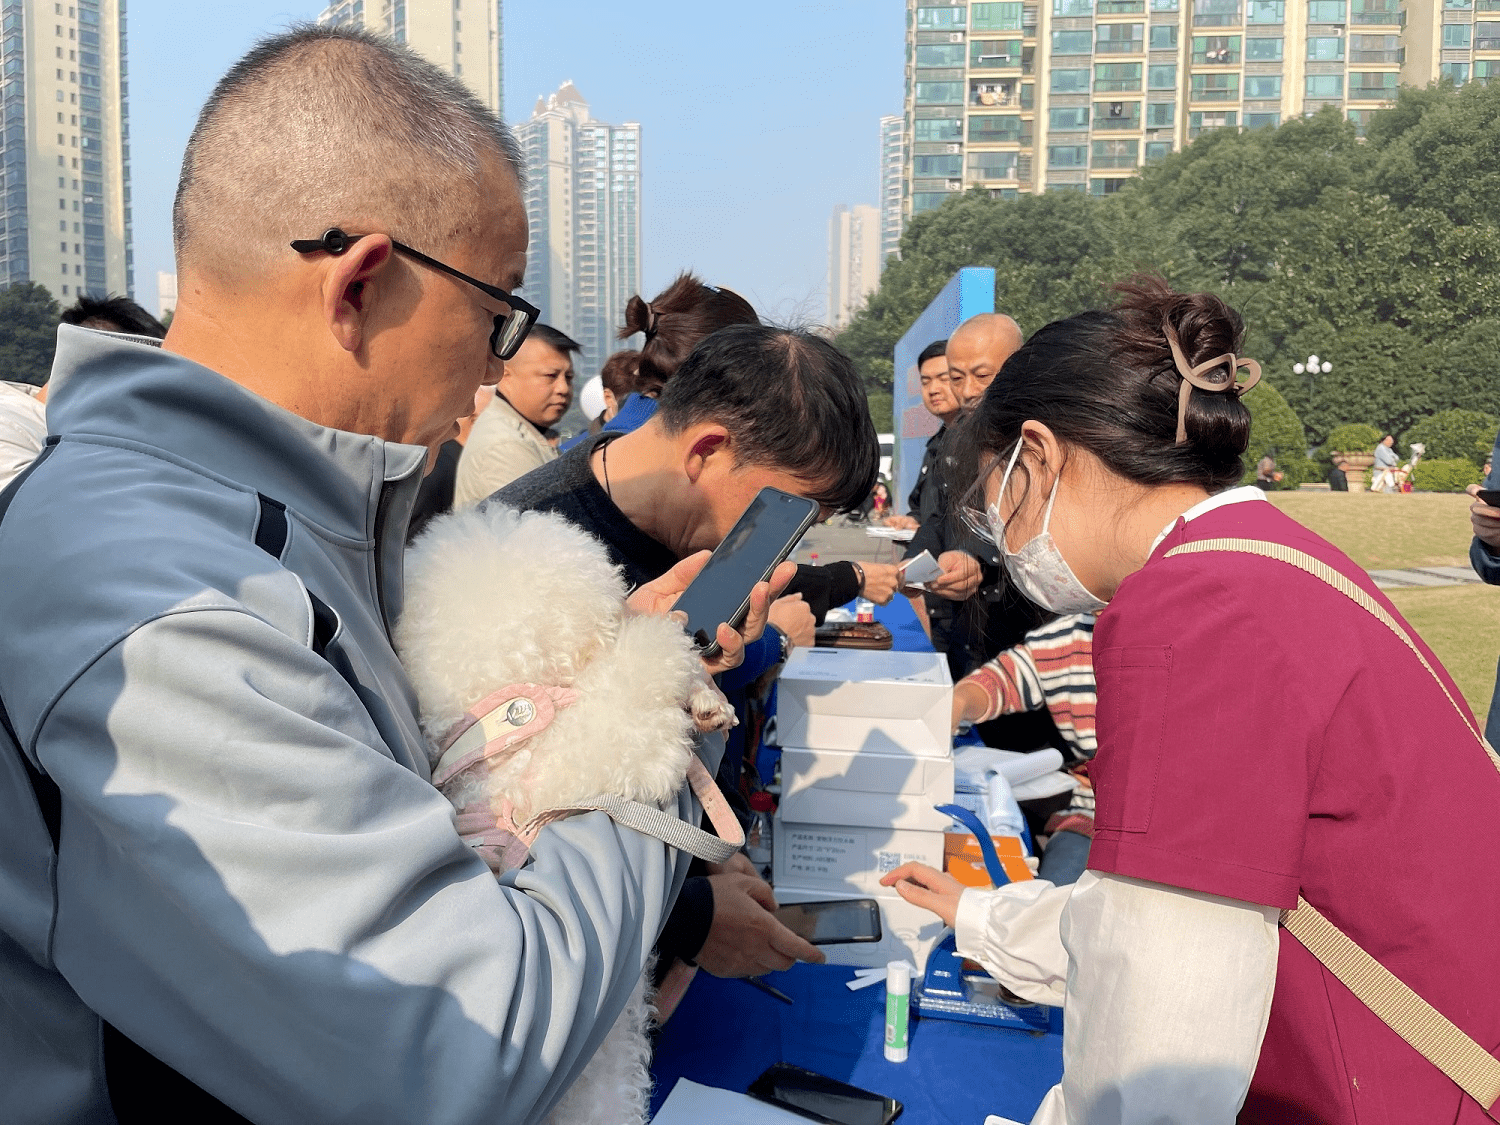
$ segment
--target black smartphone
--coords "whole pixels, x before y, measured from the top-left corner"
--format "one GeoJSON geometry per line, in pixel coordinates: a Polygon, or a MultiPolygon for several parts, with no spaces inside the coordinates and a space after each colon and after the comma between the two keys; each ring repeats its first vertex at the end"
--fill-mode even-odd
{"type": "Polygon", "coordinates": [[[1486,504],[1490,506],[1500,507],[1500,490],[1494,489],[1481,489],[1476,492],[1477,497],[1486,504]]]}
{"type": "Polygon", "coordinates": [[[790,930],[813,945],[865,942],[879,942],[883,937],[878,902],[870,898],[784,904],[776,912],[777,919],[790,930]]]}
{"type": "Polygon", "coordinates": [[[790,1064],[778,1063],[769,1068],[750,1085],[747,1092],[753,1097],[789,1110],[803,1117],[830,1125],[888,1125],[900,1116],[904,1107],[894,1099],[865,1090],[790,1064]]]}
{"type": "Polygon", "coordinates": [[[707,658],[718,654],[717,626],[724,622],[738,629],[746,616],[753,587],[768,578],[817,519],[820,507],[816,502],[768,487],[761,490],[714,552],[704,568],[681,595],[674,608],[687,615],[686,630],[707,658]]]}

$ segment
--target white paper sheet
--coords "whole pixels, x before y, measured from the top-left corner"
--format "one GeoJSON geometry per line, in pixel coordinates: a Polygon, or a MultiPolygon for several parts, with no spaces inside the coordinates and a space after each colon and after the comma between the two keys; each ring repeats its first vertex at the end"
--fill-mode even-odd
{"type": "Polygon", "coordinates": [[[807,1125],[807,1119],[738,1092],[704,1086],[681,1077],[653,1120],[653,1125],[704,1125],[707,1121],[719,1125],[807,1125]]]}

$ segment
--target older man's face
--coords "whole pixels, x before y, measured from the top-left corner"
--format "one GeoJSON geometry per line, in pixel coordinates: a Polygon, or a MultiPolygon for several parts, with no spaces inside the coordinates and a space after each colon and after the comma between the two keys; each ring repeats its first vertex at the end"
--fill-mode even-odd
{"type": "MultiPolygon", "coordinates": [[[[386,346],[378,348],[381,393],[387,397],[385,437],[430,447],[457,436],[459,420],[470,414],[478,387],[498,382],[504,371],[503,362],[492,355],[489,346],[495,315],[504,310],[500,303],[470,284],[412,262],[412,276],[421,293],[401,310],[401,323],[388,325],[386,346]]],[[[497,166],[491,169],[466,233],[446,249],[429,253],[466,274],[511,292],[523,281],[528,234],[525,212],[514,174],[497,166]]]]}

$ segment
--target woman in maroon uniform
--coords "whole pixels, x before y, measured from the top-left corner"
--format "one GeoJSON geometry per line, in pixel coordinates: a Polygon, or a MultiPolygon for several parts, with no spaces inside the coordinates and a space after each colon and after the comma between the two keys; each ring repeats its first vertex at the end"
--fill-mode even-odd
{"type": "Polygon", "coordinates": [[[1037,1112],[1037,1122],[1303,1122],[1396,1125],[1487,1121],[1480,1102],[1500,1093],[1484,1063],[1500,1043],[1500,768],[1452,681],[1358,565],[1240,482],[1251,419],[1240,397],[1260,368],[1239,357],[1241,318],[1212,294],[1177,295],[1155,280],[1127,286],[1120,306],[1047,325],[1007,362],[979,406],[971,436],[983,458],[972,498],[1006,555],[1007,571],[1029,596],[1061,613],[1099,611],[1093,649],[1098,688],[1095,831],[1088,871],[1073,889],[1030,884],[962,895],[937,872],[913,867],[891,874],[906,896],[957,922],[960,947],[1045,995],[1066,996],[1065,1075],[1037,1112]],[[1447,1031],[1415,1002],[1397,1003],[1433,1025],[1437,1046],[1471,1037],[1478,1045],[1459,1084],[1400,1037],[1308,949],[1340,932],[1457,1026],[1447,1031]]]}

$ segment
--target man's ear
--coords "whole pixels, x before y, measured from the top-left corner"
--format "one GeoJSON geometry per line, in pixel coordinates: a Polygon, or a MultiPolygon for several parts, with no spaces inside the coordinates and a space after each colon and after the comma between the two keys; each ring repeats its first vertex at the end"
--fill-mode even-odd
{"type": "Polygon", "coordinates": [[[687,445],[684,461],[684,470],[690,482],[696,484],[713,459],[721,458],[729,463],[726,468],[732,467],[732,455],[730,451],[730,438],[726,428],[717,424],[704,424],[691,429],[687,435],[687,445]]]}
{"type": "Polygon", "coordinates": [[[331,257],[322,289],[325,319],[339,346],[349,352],[357,352],[367,339],[372,282],[392,263],[393,249],[389,236],[371,233],[351,244],[342,254],[331,257]]]}

